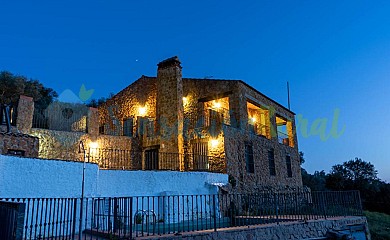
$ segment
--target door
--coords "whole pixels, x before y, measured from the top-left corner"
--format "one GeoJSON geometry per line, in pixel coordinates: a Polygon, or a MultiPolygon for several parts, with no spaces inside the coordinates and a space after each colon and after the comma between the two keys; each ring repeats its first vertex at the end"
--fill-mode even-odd
{"type": "Polygon", "coordinates": [[[158,149],[151,149],[149,150],[145,150],[145,170],[158,170],[159,168],[159,160],[158,149]]]}

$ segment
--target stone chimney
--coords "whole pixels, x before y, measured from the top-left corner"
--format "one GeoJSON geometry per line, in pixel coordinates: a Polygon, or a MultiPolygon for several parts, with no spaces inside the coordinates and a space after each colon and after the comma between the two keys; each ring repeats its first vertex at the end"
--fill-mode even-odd
{"type": "MultiPolygon", "coordinates": [[[[160,152],[183,153],[183,115],[184,111],[183,106],[183,94],[182,71],[181,64],[177,56],[170,58],[163,61],[158,64],[157,79],[157,94],[156,115],[161,139],[160,142],[160,152]]],[[[182,163],[180,163],[181,167],[182,163]]]]}

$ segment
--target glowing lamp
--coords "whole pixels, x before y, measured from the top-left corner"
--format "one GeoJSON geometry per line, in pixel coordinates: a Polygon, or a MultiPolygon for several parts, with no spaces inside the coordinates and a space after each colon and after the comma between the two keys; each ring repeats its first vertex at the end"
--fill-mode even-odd
{"type": "Polygon", "coordinates": [[[219,140],[217,139],[213,139],[209,142],[211,143],[211,147],[215,148],[216,147],[218,146],[219,142],[219,140]]]}
{"type": "Polygon", "coordinates": [[[145,116],[147,111],[146,108],[147,107],[139,107],[138,112],[140,116],[145,116]]]}
{"type": "Polygon", "coordinates": [[[217,102],[214,102],[213,107],[216,108],[220,108],[221,107],[221,103],[217,102]]]}
{"type": "Polygon", "coordinates": [[[97,146],[99,146],[97,142],[90,142],[89,145],[90,148],[95,149],[99,147],[97,146]]]}

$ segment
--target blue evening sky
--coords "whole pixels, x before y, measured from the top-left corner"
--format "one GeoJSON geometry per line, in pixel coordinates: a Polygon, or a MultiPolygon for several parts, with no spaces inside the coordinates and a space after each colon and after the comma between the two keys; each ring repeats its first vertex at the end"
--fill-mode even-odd
{"type": "Polygon", "coordinates": [[[81,84],[94,89],[94,98],[118,92],[142,75],[156,76],[156,64],[163,59],[176,55],[181,59],[184,77],[201,77],[212,76],[216,78],[241,79],[283,105],[287,106],[286,81],[291,82],[291,110],[309,120],[309,128],[316,119],[328,119],[326,134],[330,132],[334,111],[339,108],[338,133],[345,126],[342,136],[322,141],[318,135],[304,137],[299,130],[299,149],[305,153],[306,161],[304,167],[310,172],[324,169],[327,173],[332,165],[358,157],[375,164],[382,179],[390,181],[390,112],[389,108],[390,76],[390,1],[183,1],[96,1],[2,1],[0,5],[0,69],[38,79],[60,93],[68,88],[78,94],[81,84]]]}

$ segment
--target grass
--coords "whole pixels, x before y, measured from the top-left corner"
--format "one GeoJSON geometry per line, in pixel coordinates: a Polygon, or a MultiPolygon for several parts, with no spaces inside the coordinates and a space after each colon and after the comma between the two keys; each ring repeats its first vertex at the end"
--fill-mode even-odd
{"type": "Polygon", "coordinates": [[[365,211],[364,213],[367,218],[367,219],[372,240],[390,240],[390,215],[389,215],[382,213],[365,211]]]}

